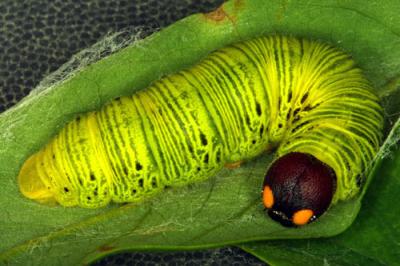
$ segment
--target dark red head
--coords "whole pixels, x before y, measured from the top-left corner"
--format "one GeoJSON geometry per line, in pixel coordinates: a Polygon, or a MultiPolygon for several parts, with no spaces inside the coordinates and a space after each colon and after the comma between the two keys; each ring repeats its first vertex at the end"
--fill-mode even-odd
{"type": "Polygon", "coordinates": [[[263,189],[263,203],[268,212],[269,216],[283,225],[290,227],[303,225],[313,221],[325,212],[329,206],[336,188],[336,177],[333,169],[313,156],[305,153],[294,152],[285,155],[276,160],[272,165],[266,174],[263,189]]]}

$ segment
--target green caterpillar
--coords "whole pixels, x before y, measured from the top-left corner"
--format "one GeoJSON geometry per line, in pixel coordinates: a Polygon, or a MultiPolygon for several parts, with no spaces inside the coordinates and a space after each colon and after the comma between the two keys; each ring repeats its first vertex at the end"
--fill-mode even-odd
{"type": "MultiPolygon", "coordinates": [[[[297,179],[285,184],[285,179],[273,182],[266,176],[263,199],[265,206],[283,219],[295,225],[301,225],[314,219],[330,205],[356,195],[364,178],[363,173],[377,152],[382,138],[383,114],[379,99],[348,55],[329,45],[313,41],[282,36],[261,37],[222,48],[212,53],[195,66],[156,81],[147,88],[133,95],[114,99],[99,110],[82,115],[70,122],[41,150],[30,157],[24,164],[18,177],[20,191],[28,198],[47,204],[57,202],[64,206],[78,206],[86,208],[99,208],[111,202],[137,202],[160,191],[167,186],[179,186],[208,178],[218,172],[224,165],[249,160],[265,151],[276,149],[277,158],[301,154],[305,154],[312,164],[326,170],[315,170],[329,175],[333,183],[327,205],[296,220],[293,213],[305,207],[287,212],[277,205],[288,190],[286,186],[296,186],[297,179]],[[276,185],[284,185],[280,193],[276,185]]],[[[306,200],[296,196],[292,199],[283,199],[289,206],[306,200]]],[[[317,194],[326,190],[317,188],[317,194]]]]}

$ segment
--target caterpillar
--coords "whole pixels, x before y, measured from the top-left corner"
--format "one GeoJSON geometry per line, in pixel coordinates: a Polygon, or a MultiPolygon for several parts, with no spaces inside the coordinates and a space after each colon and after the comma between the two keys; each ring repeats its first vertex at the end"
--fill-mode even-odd
{"type": "Polygon", "coordinates": [[[260,37],[227,46],[213,52],[197,64],[187,69],[165,76],[131,96],[123,96],[112,100],[98,110],[77,116],[40,150],[25,160],[18,176],[19,189],[24,196],[44,204],[58,203],[63,206],[77,206],[87,208],[99,208],[111,202],[136,202],[155,194],[168,186],[179,186],[206,179],[215,174],[225,165],[250,160],[264,152],[275,150],[276,158],[265,175],[262,198],[266,213],[284,226],[300,226],[315,220],[331,206],[341,200],[346,200],[356,195],[363,183],[365,171],[378,150],[382,138],[383,114],[380,100],[365,77],[350,56],[338,49],[322,42],[277,35],[260,37]]]}

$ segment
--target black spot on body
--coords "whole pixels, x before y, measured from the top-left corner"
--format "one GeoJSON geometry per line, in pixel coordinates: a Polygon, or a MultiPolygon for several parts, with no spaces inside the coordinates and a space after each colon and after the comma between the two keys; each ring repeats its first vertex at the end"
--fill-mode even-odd
{"type": "Polygon", "coordinates": [[[203,146],[206,146],[208,143],[206,136],[204,133],[200,133],[200,139],[203,146]]]}
{"type": "Polygon", "coordinates": [[[293,113],[293,116],[298,116],[296,115],[300,112],[300,108],[296,108],[293,113]]]}
{"type": "Polygon", "coordinates": [[[264,125],[261,125],[259,132],[260,137],[262,137],[264,133],[264,125]]]}
{"type": "Polygon", "coordinates": [[[206,165],[209,161],[209,155],[210,154],[206,153],[203,160],[205,164],[206,162],[206,165]]]}
{"type": "Polygon", "coordinates": [[[303,104],[307,99],[309,94],[307,93],[309,92],[305,93],[301,99],[301,104],[303,104]]]}
{"type": "Polygon", "coordinates": [[[221,151],[219,148],[216,153],[216,161],[218,164],[221,160],[221,151]]]}
{"type": "Polygon", "coordinates": [[[136,162],[136,170],[139,171],[143,169],[143,166],[138,162],[136,162]]]}
{"type": "Polygon", "coordinates": [[[152,181],[151,183],[153,188],[157,187],[157,181],[155,177],[154,178],[153,176],[152,181]]]}
{"type": "Polygon", "coordinates": [[[247,114],[245,117],[246,124],[250,126],[251,125],[251,121],[249,116],[247,114]]]}
{"type": "Polygon", "coordinates": [[[128,169],[124,166],[123,165],[123,169],[122,169],[124,174],[127,176],[129,172],[128,173],[128,169]]]}
{"type": "Polygon", "coordinates": [[[309,111],[313,109],[310,105],[308,105],[304,107],[303,110],[304,111],[309,111]]]}
{"type": "Polygon", "coordinates": [[[288,102],[291,102],[292,96],[292,91],[290,91],[288,95],[288,102]]]}
{"type": "Polygon", "coordinates": [[[261,116],[262,114],[261,106],[257,101],[256,104],[256,112],[258,116],[261,116]]]}
{"type": "Polygon", "coordinates": [[[290,108],[287,112],[286,119],[289,120],[291,115],[291,110],[290,108]]]}

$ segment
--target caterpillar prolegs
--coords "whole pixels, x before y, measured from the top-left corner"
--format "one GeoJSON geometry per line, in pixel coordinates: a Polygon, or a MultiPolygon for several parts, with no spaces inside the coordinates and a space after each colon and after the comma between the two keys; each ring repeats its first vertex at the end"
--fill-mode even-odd
{"type": "Polygon", "coordinates": [[[191,68],[164,77],[154,82],[147,88],[131,96],[120,97],[111,101],[99,110],[80,115],[70,122],[44,147],[25,162],[18,177],[21,192],[27,197],[42,203],[57,202],[64,206],[78,206],[88,208],[99,208],[111,202],[132,202],[139,201],[169,186],[183,185],[210,177],[219,171],[225,164],[248,160],[268,150],[276,149],[276,159],[266,175],[263,190],[263,201],[271,217],[286,225],[300,225],[310,222],[320,215],[331,205],[340,200],[345,200],[357,194],[364,178],[363,173],[375,155],[381,142],[383,123],[383,111],[378,98],[365,78],[348,55],[333,47],[319,42],[282,36],[257,38],[228,46],[215,51],[191,68]]]}

